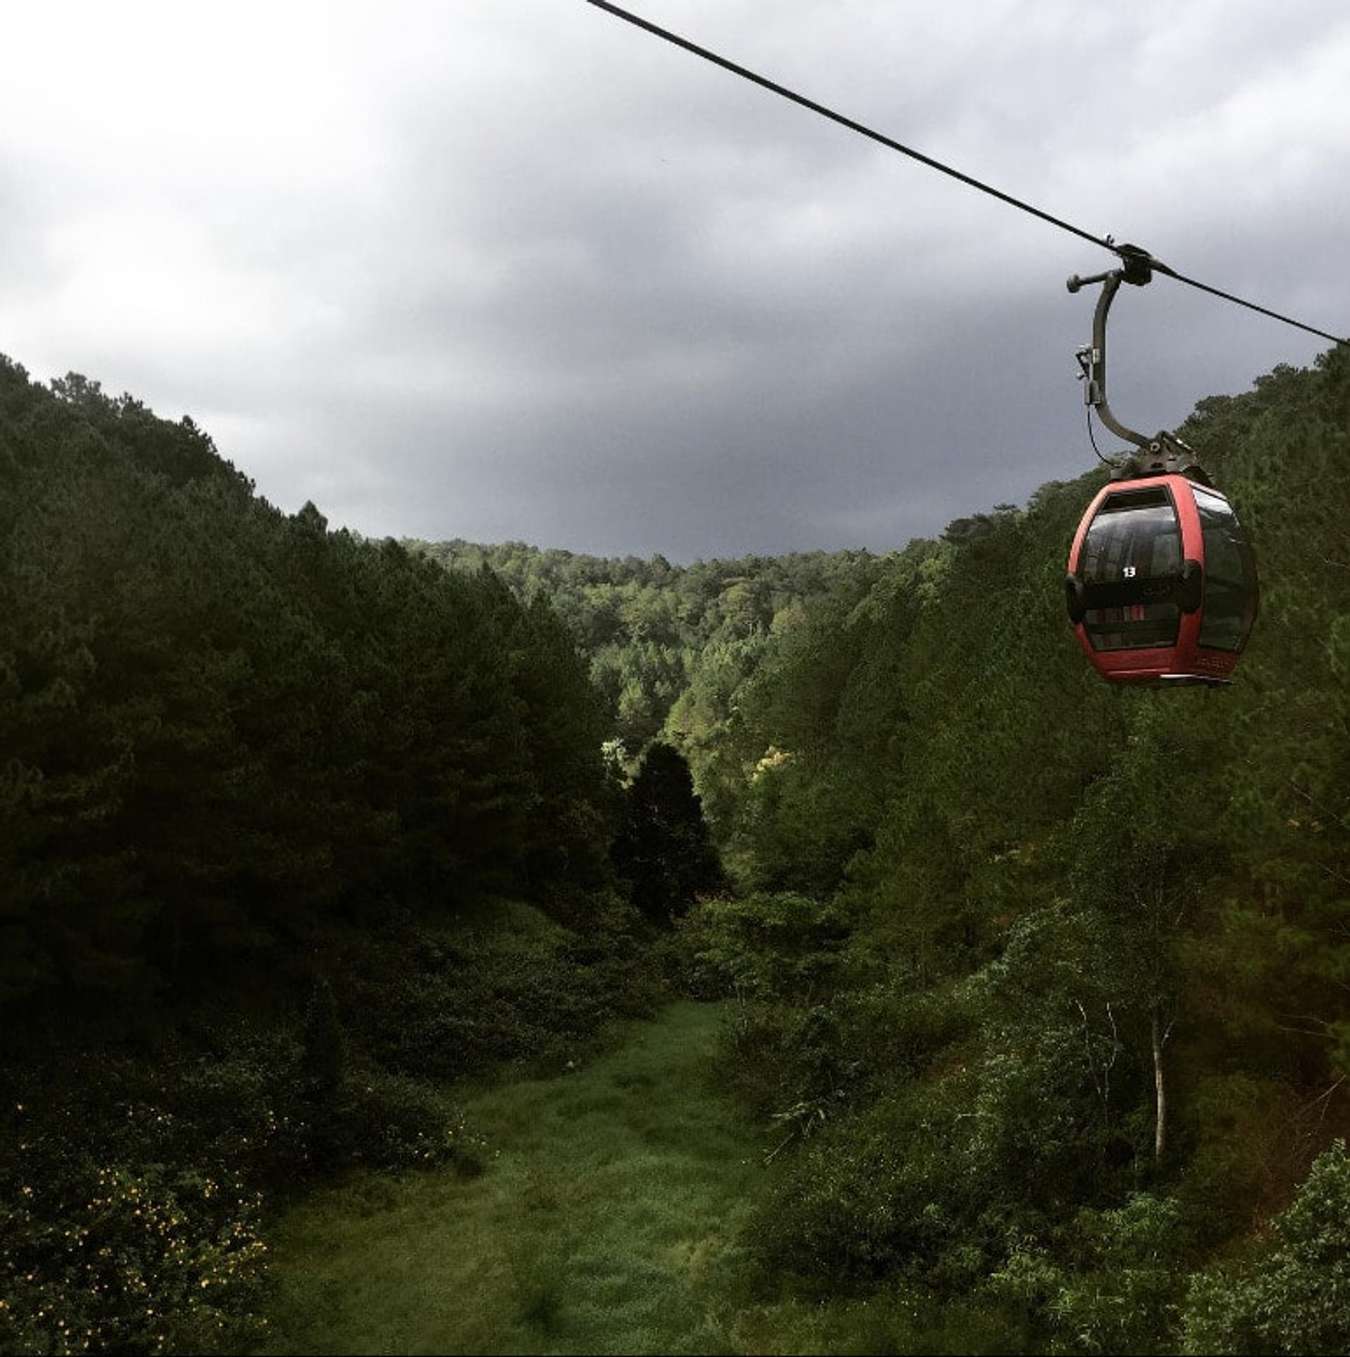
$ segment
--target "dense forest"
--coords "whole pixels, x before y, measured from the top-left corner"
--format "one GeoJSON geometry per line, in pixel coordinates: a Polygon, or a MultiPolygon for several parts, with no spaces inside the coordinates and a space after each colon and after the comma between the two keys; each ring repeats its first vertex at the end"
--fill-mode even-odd
{"type": "Polygon", "coordinates": [[[546,600],[590,660],[590,678],[605,702],[613,735],[627,756],[636,756],[662,729],[674,704],[693,700],[694,676],[703,670],[702,690],[715,670],[724,675],[723,683],[747,676],[765,650],[771,636],[801,621],[806,602],[848,593],[879,578],[880,560],[866,551],[818,552],[772,557],[755,556],[674,566],[662,556],[606,558],[515,543],[484,545],[455,540],[433,543],[408,538],[402,545],[459,572],[475,572],[487,566],[524,601],[546,600]]]}
{"type": "MultiPolygon", "coordinates": [[[[970,1311],[972,1332],[1013,1334],[1012,1346],[1090,1350],[1342,1350],[1350,1336],[1322,1268],[1350,1239],[1334,1212],[1350,1205],[1350,1165],[1337,1141],[1289,1217],[1278,1215],[1323,1149],[1349,1128],[1350,834],[1350,491],[1350,364],[1336,351],[1310,372],[1279,368],[1242,397],[1204,399],[1181,431],[1236,502],[1258,543],[1264,583],[1260,627],[1231,690],[1112,691],[1090,674],[1061,615],[1065,545],[1104,472],[1041,488],[1023,509],[1001,505],[888,557],[785,558],[761,588],[778,606],[693,652],[686,684],[667,709],[663,737],[686,755],[740,897],[707,903],[684,924],[698,983],[741,1000],[722,1066],[756,1111],[801,1146],[759,1216],[757,1244],[768,1272],[796,1276],[816,1296],[884,1282],[898,1313],[970,1311]]],[[[641,688],[647,660],[639,629],[594,622],[615,591],[678,620],[696,587],[757,576],[754,560],[676,570],[576,557],[489,548],[521,592],[556,590],[582,644],[641,688]]],[[[451,543],[451,564],[478,557],[451,543]]]]}
{"type": "Polygon", "coordinates": [[[610,1024],[682,994],[724,1005],[716,1075],[765,1138],[743,1245],[746,1294],[867,1308],[851,1351],[1342,1352],[1350,1345],[1350,583],[1350,360],[1335,352],[1309,370],[1276,369],[1245,395],[1204,399],[1181,431],[1242,513],[1262,563],[1262,615],[1232,688],[1118,691],[1089,672],[1062,612],[1066,545],[1102,471],[970,517],[883,558],[859,552],[676,565],[471,544],[375,543],[269,506],[188,419],[173,425],[77,376],[42,387],[0,362],[0,1079],[0,1351],[265,1349],[267,1211],[352,1164],[399,1171],[438,1161],[467,1176],[494,1170],[455,1101],[460,1083],[587,1058],[610,1024]]]}
{"type": "Polygon", "coordinates": [[[523,607],[491,572],[453,576],[397,546],[331,532],[311,504],[290,517],[269,506],[188,419],[173,425],[77,376],[41,388],[9,361],[0,364],[0,976],[0,1351],[199,1350],[256,1343],[264,1253],[258,1212],[269,1198],[352,1163],[397,1167],[449,1159],[475,1172],[474,1138],[430,1081],[579,1051],[607,1019],[651,1006],[634,912],[609,862],[625,799],[603,756],[604,713],[570,637],[545,604],[523,607]]]}
{"type": "Polygon", "coordinates": [[[1350,363],[1340,351],[1311,371],[1276,370],[1244,396],[1203,400],[1181,431],[1231,495],[1257,541],[1263,580],[1262,618],[1231,690],[1113,691],[1084,666],[1060,613],[1065,544],[1101,473],[1039,490],[1027,505],[954,524],[941,543],[912,545],[850,609],[820,608],[780,639],[728,705],[730,727],[703,766],[702,779],[742,775],[732,831],[752,846],[749,886],[772,893],[708,907],[690,923],[709,983],[730,986],[746,1000],[725,1056],[728,1076],[803,1143],[763,1206],[755,1242],[766,1265],[816,1292],[882,1284],[901,1315],[924,1312],[1026,1348],[1089,1351],[1338,1351],[1350,1338],[1343,1298],[1350,1275],[1346,1073],[1350,1073],[1350,682],[1350,491],[1350,363]]]}

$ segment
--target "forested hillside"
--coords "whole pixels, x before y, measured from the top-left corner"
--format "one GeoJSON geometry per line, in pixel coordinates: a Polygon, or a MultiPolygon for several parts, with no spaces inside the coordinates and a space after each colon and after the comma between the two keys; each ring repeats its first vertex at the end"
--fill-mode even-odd
{"type": "Polygon", "coordinates": [[[822,606],[772,640],[754,675],[729,698],[730,724],[694,764],[728,796],[735,830],[750,848],[742,882],[765,893],[705,905],[687,924],[706,987],[747,999],[725,1049],[724,1073],[785,1135],[780,1175],[751,1236],[767,1275],[793,1275],[814,1296],[862,1286],[888,1305],[899,1351],[930,1321],[949,1343],[1076,1351],[1340,1351],[1350,1337],[1350,1160],[1331,1143],[1350,1129],[1350,639],[1350,362],[1339,351],[1312,371],[1276,370],[1244,396],[1204,400],[1183,429],[1255,536],[1263,581],[1262,616],[1231,690],[1118,691],[1091,674],[1064,619],[1061,584],[1070,533],[1103,473],[1040,489],[1027,506],[969,520],[890,561],[852,609],[822,606]]]}
{"type": "Polygon", "coordinates": [[[445,1160],[476,1170],[472,1136],[432,1080],[581,1054],[608,1018],[649,1008],[654,982],[639,953],[639,924],[608,857],[624,796],[602,758],[605,718],[571,638],[544,603],[524,607],[492,573],[450,574],[397,546],[330,532],[312,504],[290,517],[267,504],[188,419],[173,425],[75,375],[44,389],[0,359],[0,1104],[0,1351],[197,1350],[255,1343],[262,1269],[261,1205],[302,1182],[357,1163],[390,1168],[445,1160]]]}
{"type": "MultiPolygon", "coordinates": [[[[1350,364],[1337,352],[1310,372],[1279,368],[1242,397],[1204,399],[1181,431],[1234,501],[1256,541],[1263,581],[1262,618],[1231,690],[1113,691],[1091,674],[1064,619],[1061,586],[1068,539],[1105,472],[1042,487],[1022,509],[1002,505],[883,559],[840,558],[828,579],[813,575],[773,620],[723,638],[717,599],[692,587],[721,567],[602,562],[512,547],[493,549],[520,590],[555,597],[592,655],[641,670],[628,615],[602,612],[623,591],[676,634],[708,637],[671,680],[663,736],[684,752],[742,896],[704,904],[685,924],[696,990],[740,996],[741,1017],[724,1050],[723,1074],[781,1137],[780,1176],[751,1240],[768,1276],[792,1276],[819,1298],[863,1286],[888,1305],[899,1351],[935,1333],[979,1344],[1001,1329],[1029,1347],[1074,1350],[1341,1350],[1348,1313],[1313,1299],[1344,1277],[1350,1164],[1334,1149],[1289,1215],[1280,1216],[1319,1153],[1350,1128],[1350,1017],[1350,558],[1350,364]]],[[[764,562],[734,566],[772,594],[764,562]]],[[[457,565],[478,560],[457,543],[439,554],[457,565]]]]}
{"type": "MultiPolygon", "coordinates": [[[[1350,1339],[1350,568],[1350,361],[1338,352],[1308,371],[1278,368],[1242,397],[1205,399],[1182,430],[1249,526],[1261,562],[1262,614],[1231,689],[1108,689],[1085,663],[1062,610],[1066,545],[1103,471],[968,518],[885,557],[848,553],[673,565],[507,547],[376,543],[268,505],[189,419],[173,424],[74,375],[45,389],[0,363],[0,1352],[266,1350],[268,1213],[335,1174],[446,1165],[440,1185],[493,1173],[496,1153],[459,1111],[466,1080],[497,1081],[496,1116],[537,1101],[502,1082],[541,1072],[563,1080],[601,1046],[612,1019],[647,1014],[675,992],[725,1004],[715,1072],[752,1127],[703,1127],[709,1146],[763,1136],[764,1154],[689,1198],[704,1205],[740,1193],[734,1279],[661,1273],[662,1313],[762,1317],[698,1330],[868,1351],[1343,1352],[1350,1339]]],[[[561,1284],[533,1288],[557,1202],[601,1189],[551,1180],[545,1192],[518,1160],[481,1202],[475,1230],[522,1218],[524,1238],[490,1241],[531,1286],[496,1280],[512,1334],[554,1348],[561,1284]]],[[[590,1081],[585,1098],[536,1090],[563,1136],[570,1108],[592,1134],[621,1098],[590,1081]]],[[[633,1170],[624,1182],[649,1182],[653,1220],[674,1183],[633,1170]]],[[[586,1143],[566,1163],[602,1164],[605,1145],[586,1143]]],[[[388,1314],[420,1302],[391,1292],[388,1314]]]]}
{"type": "Polygon", "coordinates": [[[703,670],[744,677],[753,670],[771,635],[801,619],[804,602],[864,588],[878,577],[879,560],[867,551],[817,552],[774,557],[754,556],[673,566],[663,556],[604,558],[517,543],[487,546],[456,540],[433,543],[408,540],[403,545],[457,572],[474,573],[486,565],[527,602],[545,598],[590,658],[591,678],[605,701],[613,735],[631,758],[661,730],[672,707],[703,670]]]}

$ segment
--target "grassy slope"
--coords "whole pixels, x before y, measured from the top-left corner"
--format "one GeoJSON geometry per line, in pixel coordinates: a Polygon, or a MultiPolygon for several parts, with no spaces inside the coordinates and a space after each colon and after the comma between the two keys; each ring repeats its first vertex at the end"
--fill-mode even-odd
{"type": "Polygon", "coordinates": [[[369,1175],[309,1198],[278,1224],[275,1263],[278,1283],[273,1350],[284,1352],[710,1352],[781,1343],[767,1312],[736,1305],[737,1229],[761,1175],[759,1137],[708,1084],[707,1066],[720,1014],[716,1006],[680,1003],[665,1010],[657,1022],[636,1024],[621,1047],[578,1072],[506,1085],[473,1097],[467,1109],[471,1127],[488,1138],[489,1172],[468,1181],[449,1171],[395,1180],[369,1175]]]}

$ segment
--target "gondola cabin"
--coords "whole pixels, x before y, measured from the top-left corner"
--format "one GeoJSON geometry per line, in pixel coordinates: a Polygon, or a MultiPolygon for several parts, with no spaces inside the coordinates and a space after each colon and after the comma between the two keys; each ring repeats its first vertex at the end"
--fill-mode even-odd
{"type": "Polygon", "coordinates": [[[1103,678],[1112,683],[1221,684],[1228,682],[1255,620],[1259,595],[1254,556],[1233,509],[1223,494],[1184,475],[1162,474],[1112,482],[1091,503],[1075,535],[1069,559],[1066,589],[1069,613],[1086,656],[1103,678]]]}

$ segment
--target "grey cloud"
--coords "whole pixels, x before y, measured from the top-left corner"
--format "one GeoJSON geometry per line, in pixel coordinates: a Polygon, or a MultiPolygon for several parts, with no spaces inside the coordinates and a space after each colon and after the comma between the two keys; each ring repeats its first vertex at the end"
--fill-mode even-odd
{"type": "MultiPolygon", "coordinates": [[[[1105,266],[1099,253],[667,48],[577,0],[463,1],[455,6],[337,11],[323,52],[300,65],[295,103],[276,103],[280,148],[251,170],[246,140],[218,161],[189,125],[177,143],[112,125],[109,144],[140,136],[145,154],[119,168],[49,130],[28,140],[12,116],[0,142],[0,258],[0,347],[39,373],[81,368],[173,415],[190,410],[269,497],[289,510],[312,497],[333,520],[372,534],[524,539],[581,550],[699,555],[865,545],[882,550],[1090,465],[1071,351],[1088,336],[1092,298],[1064,294],[1064,276],[1105,266]],[[89,255],[90,221],[131,212],[185,242],[141,320],[100,309],[117,293],[117,259],[89,255]],[[198,148],[190,166],[172,161],[178,145],[198,148]]],[[[1009,0],[983,7],[781,4],[770,13],[752,0],[636,0],[644,14],[1093,229],[1139,240],[1181,269],[1337,329],[1350,328],[1350,285],[1341,269],[1350,168],[1332,65],[1350,55],[1349,21],[1331,0],[1236,11],[1215,1],[1118,7],[1009,0]]],[[[1180,421],[1200,395],[1238,389],[1277,361],[1308,362],[1322,344],[1163,281],[1121,298],[1112,339],[1112,397],[1123,416],[1151,429],[1180,421]]],[[[275,52],[257,97],[284,100],[275,52]]]]}

